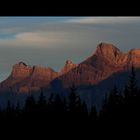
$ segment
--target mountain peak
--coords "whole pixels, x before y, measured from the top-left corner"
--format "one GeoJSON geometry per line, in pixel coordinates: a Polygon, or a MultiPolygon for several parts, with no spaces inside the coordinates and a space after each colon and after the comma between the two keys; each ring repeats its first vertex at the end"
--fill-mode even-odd
{"type": "Polygon", "coordinates": [[[66,73],[77,66],[77,65],[72,62],[72,61],[73,60],[67,59],[63,68],[61,69],[60,74],[60,75],[66,73]]]}
{"type": "Polygon", "coordinates": [[[18,63],[14,65],[13,66],[11,75],[12,77],[21,78],[28,77],[26,76],[30,75],[32,68],[32,67],[21,61],[21,62],[18,63]]]}
{"type": "Polygon", "coordinates": [[[27,64],[21,61],[16,65],[25,66],[27,66],[27,64]]]}
{"type": "Polygon", "coordinates": [[[133,48],[135,49],[131,49],[129,52],[130,55],[140,55],[140,48],[133,48]]]}
{"type": "Polygon", "coordinates": [[[65,63],[65,65],[72,65],[73,64],[72,60],[68,59],[67,59],[65,63]]]}
{"type": "Polygon", "coordinates": [[[116,47],[112,44],[108,43],[101,43],[98,45],[97,46],[95,53],[97,56],[106,57],[104,58],[114,59],[119,55],[121,54],[121,51],[116,47]]]}
{"type": "Polygon", "coordinates": [[[97,45],[96,53],[106,55],[110,54],[114,54],[115,56],[116,53],[120,53],[120,50],[112,44],[108,43],[99,43],[101,44],[97,45]]]}

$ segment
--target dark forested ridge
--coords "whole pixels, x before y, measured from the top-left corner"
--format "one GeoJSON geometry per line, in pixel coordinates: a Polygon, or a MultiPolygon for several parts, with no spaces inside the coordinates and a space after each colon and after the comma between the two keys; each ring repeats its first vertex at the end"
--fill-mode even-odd
{"type": "Polygon", "coordinates": [[[59,94],[55,95],[54,96],[53,92],[47,101],[45,97],[43,91],[41,92],[38,100],[37,100],[32,96],[28,96],[24,105],[24,107],[20,107],[19,102],[15,107],[8,101],[6,109],[0,109],[0,123],[1,127],[6,126],[9,130],[13,128],[19,129],[24,126],[28,131],[34,130],[38,130],[40,129],[46,131],[48,130],[53,132],[57,131],[61,131],[62,134],[64,130],[65,131],[69,131],[72,126],[72,131],[85,131],[100,130],[98,131],[104,130],[104,132],[109,125],[112,128],[119,126],[119,130],[127,126],[131,129],[135,129],[132,127],[130,127],[130,124],[137,125],[139,124],[140,116],[140,89],[136,87],[136,82],[135,71],[132,66],[131,74],[127,83],[127,84],[122,91],[118,91],[117,87],[115,85],[110,92],[105,98],[103,102],[102,109],[98,112],[95,106],[92,107],[91,110],[88,110],[85,102],[81,101],[80,97],[76,93],[77,91],[75,86],[73,85],[70,89],[69,95],[67,99],[65,97],[61,98],[59,94]]]}

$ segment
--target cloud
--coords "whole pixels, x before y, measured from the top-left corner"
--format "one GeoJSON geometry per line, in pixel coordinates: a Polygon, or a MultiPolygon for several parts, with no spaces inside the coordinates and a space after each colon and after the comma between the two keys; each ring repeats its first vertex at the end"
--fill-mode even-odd
{"type": "Polygon", "coordinates": [[[8,46],[15,47],[19,46],[18,47],[22,46],[26,47],[26,46],[30,47],[31,46],[43,46],[47,44],[47,36],[43,35],[45,34],[34,32],[20,32],[22,33],[17,33],[13,38],[12,35],[10,39],[10,37],[8,38],[0,38],[0,44],[1,48],[3,46],[8,46]]]}
{"type": "Polygon", "coordinates": [[[63,32],[55,31],[57,32],[52,31],[51,33],[51,31],[47,32],[48,31],[43,31],[35,32],[37,31],[33,31],[31,32],[20,32],[16,34],[14,34],[14,36],[5,37],[4,39],[4,37],[0,37],[0,47],[8,46],[15,47],[24,47],[22,46],[27,47],[52,47],[53,45],[56,46],[56,44],[62,43],[67,41],[68,35],[68,34],[62,31],[63,32]]]}
{"type": "Polygon", "coordinates": [[[84,17],[82,18],[75,18],[66,20],[65,22],[70,23],[87,24],[110,24],[119,23],[134,22],[139,21],[140,23],[140,17],[84,17]]]}
{"type": "Polygon", "coordinates": [[[42,43],[42,42],[46,43],[47,42],[47,38],[44,34],[40,33],[32,32],[23,32],[25,33],[20,33],[16,35],[16,39],[23,41],[32,42],[38,42],[42,43]]]}
{"type": "MultiPolygon", "coordinates": [[[[59,22],[57,20],[49,22],[44,20],[38,21],[41,19],[37,19],[33,21],[23,20],[22,19],[22,23],[19,19],[17,22],[12,20],[10,23],[6,21],[4,23],[0,21],[0,47],[7,46],[15,47],[13,46],[22,47],[43,47],[52,48],[50,47],[56,48],[57,46],[62,47],[63,45],[63,48],[71,45],[71,47],[78,46],[83,46],[90,43],[91,44],[100,40],[108,38],[112,38],[113,34],[116,37],[123,34],[122,30],[127,30],[127,32],[133,31],[133,33],[137,32],[138,27],[139,29],[140,17],[72,17],[70,18],[65,18],[59,22]],[[13,37],[9,38],[12,33],[13,37]],[[2,37],[3,33],[5,33],[6,34],[2,37]],[[8,33],[10,35],[7,37],[8,33]],[[118,23],[123,23],[123,26],[122,24],[118,23]],[[134,23],[138,23],[137,25],[134,23]]],[[[130,32],[129,36],[132,34],[130,32]]]]}

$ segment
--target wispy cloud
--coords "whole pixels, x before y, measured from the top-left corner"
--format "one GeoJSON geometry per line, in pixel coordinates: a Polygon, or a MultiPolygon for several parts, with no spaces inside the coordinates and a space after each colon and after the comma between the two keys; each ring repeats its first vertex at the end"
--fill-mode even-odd
{"type": "Polygon", "coordinates": [[[46,43],[47,41],[47,36],[46,36],[42,33],[30,32],[26,32],[24,33],[20,33],[16,35],[16,39],[23,41],[32,42],[38,42],[42,43],[42,42],[46,43]]]}
{"type": "Polygon", "coordinates": [[[69,23],[73,23],[86,24],[110,24],[114,23],[112,24],[117,23],[134,22],[139,21],[140,23],[140,17],[83,17],[81,18],[75,18],[66,20],[65,22],[69,23]]]}
{"type": "Polygon", "coordinates": [[[0,47],[4,47],[8,46],[15,47],[24,47],[22,46],[27,47],[48,47],[48,48],[53,46],[53,45],[57,46],[54,44],[60,44],[67,41],[67,38],[68,34],[64,32],[57,32],[59,31],[53,32],[54,31],[50,32],[44,31],[35,32],[37,31],[33,31],[31,32],[21,32],[14,34],[14,36],[12,35],[8,37],[3,37],[3,35],[0,36],[0,47]]]}

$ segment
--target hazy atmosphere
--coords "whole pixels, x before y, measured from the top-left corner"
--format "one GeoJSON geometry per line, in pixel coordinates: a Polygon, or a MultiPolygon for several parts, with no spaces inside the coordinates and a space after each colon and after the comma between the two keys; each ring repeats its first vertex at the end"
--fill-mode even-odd
{"type": "Polygon", "coordinates": [[[22,61],[29,65],[35,65],[48,66],[53,68],[54,70],[59,71],[64,64],[66,59],[71,59],[75,63],[79,63],[95,51],[97,45],[101,42],[108,42],[113,44],[119,48],[123,51],[127,51],[132,48],[140,48],[140,17],[0,17],[0,81],[4,80],[10,73],[12,68],[12,65],[21,61],[22,61]]]}

